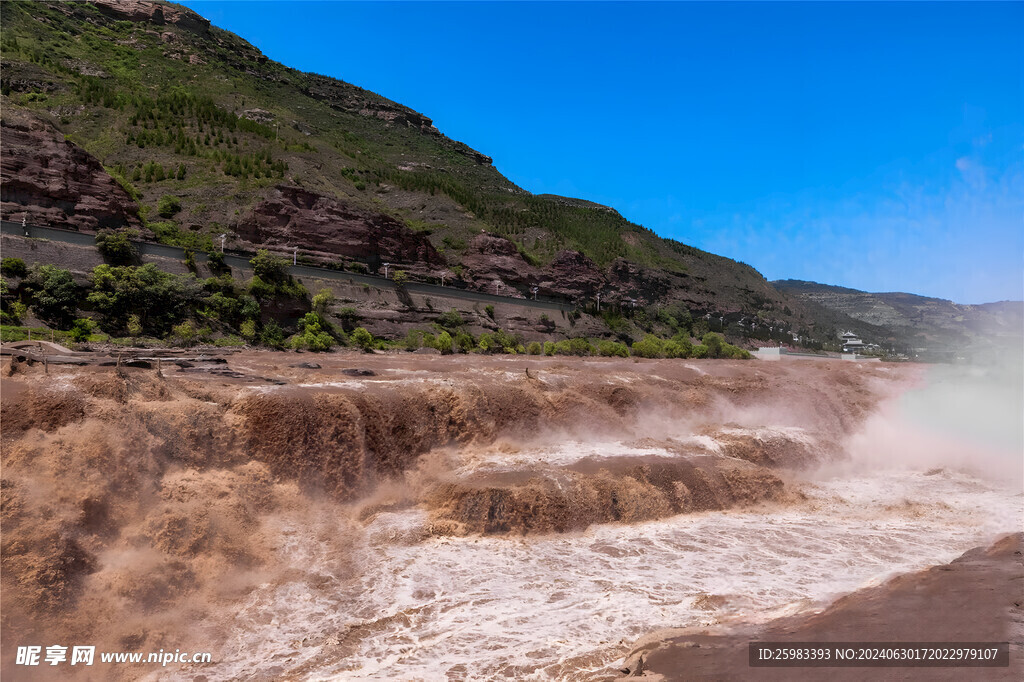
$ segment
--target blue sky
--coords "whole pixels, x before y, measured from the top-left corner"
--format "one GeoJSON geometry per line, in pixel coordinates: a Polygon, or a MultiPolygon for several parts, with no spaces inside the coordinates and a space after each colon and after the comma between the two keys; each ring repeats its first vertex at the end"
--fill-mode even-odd
{"type": "Polygon", "coordinates": [[[805,279],[875,291],[906,291],[971,303],[1024,297],[1024,3],[732,3],[236,2],[192,1],[184,3],[288,66],[331,75],[379,93],[428,115],[444,133],[494,158],[498,170],[527,190],[577,196],[614,206],[628,218],[664,235],[753,265],[770,279],[805,279]]]}

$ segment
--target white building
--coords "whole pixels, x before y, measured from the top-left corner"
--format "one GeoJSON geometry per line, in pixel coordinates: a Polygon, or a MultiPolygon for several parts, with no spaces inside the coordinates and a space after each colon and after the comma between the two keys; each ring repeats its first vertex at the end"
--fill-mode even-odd
{"type": "Polygon", "coordinates": [[[847,331],[841,335],[843,353],[855,353],[879,349],[878,344],[866,343],[859,338],[855,333],[847,331]]]}
{"type": "Polygon", "coordinates": [[[863,351],[866,347],[863,341],[852,332],[848,331],[841,335],[841,339],[843,344],[842,348],[843,352],[851,353],[852,352],[863,351]]]}

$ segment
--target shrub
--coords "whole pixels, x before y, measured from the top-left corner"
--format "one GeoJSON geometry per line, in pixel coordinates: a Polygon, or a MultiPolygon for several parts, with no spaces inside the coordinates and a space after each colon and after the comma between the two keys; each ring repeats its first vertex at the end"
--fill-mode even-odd
{"type": "Polygon", "coordinates": [[[235,347],[244,346],[245,342],[237,336],[230,335],[225,337],[219,338],[214,341],[214,345],[217,347],[235,347]]]}
{"type": "Polygon", "coordinates": [[[208,252],[214,249],[212,238],[208,234],[181,229],[170,221],[149,222],[148,227],[155,235],[159,243],[188,248],[208,252]]]}
{"type": "Polygon", "coordinates": [[[421,330],[415,329],[408,330],[408,332],[403,343],[407,350],[413,351],[423,346],[425,333],[421,330]]]}
{"type": "Polygon", "coordinates": [[[472,335],[463,331],[458,331],[454,339],[456,344],[460,349],[463,352],[467,353],[473,350],[476,345],[476,341],[472,335]]]}
{"type": "Polygon", "coordinates": [[[267,283],[277,283],[282,282],[288,279],[287,267],[288,265],[286,260],[282,258],[274,256],[266,249],[259,249],[257,253],[250,261],[255,276],[267,283]]]}
{"type": "Polygon", "coordinates": [[[136,314],[131,314],[128,318],[126,325],[127,331],[130,337],[136,337],[141,336],[143,332],[143,328],[140,316],[136,314]]]}
{"type": "MultiPolygon", "coordinates": [[[[140,192],[128,180],[124,174],[124,167],[120,166],[112,168],[105,168],[109,174],[133,200],[138,201],[141,197],[140,192]]],[[[139,173],[138,168],[136,168],[136,172],[139,173]]],[[[134,178],[137,180],[140,178],[134,178]]]]}
{"type": "Polygon", "coordinates": [[[725,344],[724,339],[719,333],[709,332],[702,337],[702,344],[708,348],[708,353],[709,357],[714,358],[722,357],[724,345],[725,344]]]}
{"type": "Polygon", "coordinates": [[[518,349],[522,344],[522,340],[521,335],[507,332],[500,329],[494,333],[494,339],[499,346],[501,351],[507,353],[516,353],[518,349]]]}
{"type": "Polygon", "coordinates": [[[692,346],[686,347],[682,345],[673,339],[665,342],[663,348],[664,356],[667,358],[685,358],[689,357],[692,351],[692,346]]]}
{"type": "Polygon", "coordinates": [[[544,355],[549,356],[555,356],[555,343],[548,341],[543,344],[544,355]]]}
{"type": "Polygon", "coordinates": [[[296,349],[305,349],[318,352],[328,351],[334,344],[334,339],[324,329],[324,322],[318,313],[312,312],[306,314],[299,322],[299,333],[293,337],[291,345],[296,349]]]}
{"type": "Polygon", "coordinates": [[[751,359],[753,356],[746,350],[727,343],[723,345],[722,352],[722,357],[737,359],[751,359]]]}
{"type": "Polygon", "coordinates": [[[47,265],[34,265],[29,271],[26,281],[27,287],[31,294],[30,306],[43,319],[65,329],[74,317],[79,297],[79,290],[69,270],[46,264],[47,265]]]}
{"type": "Polygon", "coordinates": [[[16,300],[4,301],[3,305],[3,309],[0,313],[0,319],[6,324],[20,325],[27,312],[27,306],[23,303],[16,300]]]}
{"type": "Polygon", "coordinates": [[[177,340],[184,345],[190,345],[196,338],[197,332],[191,321],[187,320],[173,327],[172,332],[172,336],[177,340]]]}
{"type": "Polygon", "coordinates": [[[205,302],[205,312],[210,316],[216,319],[227,321],[232,321],[239,317],[239,313],[241,305],[238,299],[227,296],[221,292],[216,292],[207,298],[205,302]]]}
{"type": "Polygon", "coordinates": [[[374,340],[372,335],[364,327],[358,327],[352,332],[351,339],[356,346],[365,351],[370,350],[373,346],[374,340]]]}
{"type": "Polygon", "coordinates": [[[272,321],[264,325],[259,338],[260,344],[269,347],[277,349],[283,348],[285,339],[284,332],[276,322],[272,321]]]}
{"type": "Polygon", "coordinates": [[[635,342],[632,346],[632,355],[645,358],[659,358],[664,357],[665,351],[665,342],[652,334],[648,334],[640,341],[635,342]]]}
{"type": "Polygon", "coordinates": [[[76,342],[82,342],[86,341],[96,327],[96,323],[92,320],[87,318],[77,318],[74,322],[71,328],[70,333],[71,338],[76,342]]]}
{"type": "Polygon", "coordinates": [[[493,305],[488,304],[485,308],[485,312],[488,317],[494,320],[495,316],[495,310],[493,305]]]}
{"type": "Polygon", "coordinates": [[[625,344],[608,340],[598,342],[598,354],[605,357],[629,357],[629,349],[625,344]]]}
{"type": "Polygon", "coordinates": [[[485,332],[479,337],[478,344],[479,349],[486,353],[497,352],[501,349],[494,337],[493,333],[485,332]]]}
{"type": "Polygon", "coordinates": [[[452,353],[452,348],[453,340],[451,336],[447,331],[443,331],[438,335],[435,343],[435,347],[444,354],[448,354],[452,353]]]}
{"type": "Polygon", "coordinates": [[[453,250],[460,251],[465,250],[467,245],[464,239],[451,236],[447,236],[443,238],[443,243],[445,247],[453,250]]]}
{"type": "Polygon", "coordinates": [[[529,343],[526,348],[526,352],[530,355],[541,355],[543,352],[543,347],[541,343],[535,341],[529,343]]]}
{"type": "Polygon", "coordinates": [[[709,355],[709,350],[707,346],[703,344],[699,344],[693,347],[692,357],[700,359],[707,358],[709,355]]]}
{"type": "Polygon", "coordinates": [[[239,331],[242,337],[248,340],[251,340],[255,338],[257,333],[256,322],[252,319],[246,319],[239,325],[239,331]]]}
{"type": "MultiPolygon", "coordinates": [[[[687,332],[681,332],[672,338],[670,343],[674,344],[674,349],[675,355],[668,355],[672,357],[684,358],[692,356],[693,345],[687,332]]],[[[669,351],[667,347],[665,351],[669,351]]]]}
{"type": "Polygon", "coordinates": [[[240,314],[242,318],[249,320],[254,320],[259,317],[261,309],[258,301],[254,298],[250,296],[239,296],[240,308],[240,314]]]}
{"type": "Polygon", "coordinates": [[[138,252],[136,246],[132,243],[131,238],[139,236],[133,231],[102,230],[96,234],[95,240],[98,248],[105,259],[114,264],[125,265],[136,262],[138,258],[138,252]]]}
{"type": "Polygon", "coordinates": [[[321,315],[326,315],[329,309],[334,302],[335,298],[332,292],[328,289],[324,288],[313,297],[312,302],[313,310],[321,315]]]}
{"type": "Polygon", "coordinates": [[[614,332],[617,332],[625,330],[627,323],[620,313],[610,308],[601,311],[601,318],[609,329],[614,332]]]}
{"type": "Polygon", "coordinates": [[[401,288],[405,286],[408,281],[408,276],[405,271],[395,269],[392,274],[392,279],[397,287],[401,288]]]}
{"type": "Polygon", "coordinates": [[[343,307],[336,312],[336,316],[344,321],[351,322],[358,320],[361,316],[355,308],[349,307],[343,307]]]}
{"type": "Polygon", "coordinates": [[[92,308],[103,315],[103,324],[110,332],[122,329],[130,315],[139,315],[144,330],[160,337],[174,325],[180,323],[191,311],[203,308],[205,302],[202,298],[202,286],[193,275],[174,275],[158,270],[152,263],[141,266],[112,266],[103,264],[95,267],[90,275],[93,288],[87,299],[92,308]]]}
{"type": "Polygon", "coordinates": [[[488,353],[507,353],[514,354],[521,345],[521,340],[519,336],[500,329],[493,333],[487,332],[481,335],[478,342],[478,346],[481,351],[488,353]]]}
{"type": "Polygon", "coordinates": [[[225,264],[224,252],[214,251],[210,251],[207,256],[208,260],[208,266],[213,273],[220,274],[230,272],[230,268],[225,264]]]}
{"type": "Polygon", "coordinates": [[[181,203],[177,196],[170,195],[164,195],[158,200],[157,209],[158,215],[164,218],[170,218],[177,214],[181,209],[181,203]]]}
{"type": "Polygon", "coordinates": [[[237,282],[229,275],[226,274],[215,277],[207,278],[203,283],[204,290],[211,292],[219,292],[224,294],[233,298],[237,298],[241,290],[237,282]]]}
{"type": "Polygon", "coordinates": [[[277,288],[272,284],[255,275],[250,282],[248,288],[249,293],[256,299],[261,300],[273,299],[277,293],[277,288]]]}
{"type": "Polygon", "coordinates": [[[580,337],[578,338],[568,339],[559,341],[554,344],[554,355],[585,356],[592,355],[595,351],[594,347],[584,338],[580,337]]]}
{"type": "Polygon", "coordinates": [[[5,276],[24,278],[27,274],[27,269],[25,263],[21,258],[3,258],[0,264],[0,272],[5,276]]]}
{"type": "Polygon", "coordinates": [[[446,329],[451,330],[457,329],[465,324],[464,320],[455,308],[453,308],[438,317],[437,321],[440,326],[446,329]]]}

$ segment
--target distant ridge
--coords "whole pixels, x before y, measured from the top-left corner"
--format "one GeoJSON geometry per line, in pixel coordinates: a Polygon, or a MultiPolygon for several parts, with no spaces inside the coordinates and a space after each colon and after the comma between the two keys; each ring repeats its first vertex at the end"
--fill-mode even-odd
{"type": "Polygon", "coordinates": [[[1004,301],[981,304],[958,304],[945,299],[923,296],[902,292],[871,293],[849,288],[798,280],[778,280],[771,283],[780,291],[809,303],[890,332],[892,340],[913,347],[949,353],[985,352],[993,348],[1016,348],[1024,342],[1024,301],[1004,301]]]}

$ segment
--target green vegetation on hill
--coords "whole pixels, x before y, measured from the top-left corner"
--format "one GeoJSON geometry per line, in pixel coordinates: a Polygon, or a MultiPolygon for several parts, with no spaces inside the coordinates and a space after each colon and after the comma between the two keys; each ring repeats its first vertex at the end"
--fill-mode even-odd
{"type": "MultiPolygon", "coordinates": [[[[180,225],[197,225],[204,237],[222,232],[278,182],[291,182],[411,221],[403,201],[393,201],[388,186],[414,193],[429,207],[439,195],[455,201],[464,211],[430,223],[436,245],[461,241],[481,228],[513,239],[529,261],[542,265],[562,249],[578,249],[603,267],[617,258],[681,273],[688,269],[679,256],[711,255],[659,237],[608,209],[584,201],[527,194],[499,174],[482,155],[436,132],[423,116],[358,87],[316,74],[302,73],[265,59],[251,44],[215,27],[200,33],[171,23],[160,25],[116,19],[88,3],[8,2],[0,7],[5,36],[0,48],[4,69],[2,82],[6,103],[52,117],[68,138],[93,153],[143,206],[142,215],[164,220],[154,231],[163,242],[182,244],[180,225]],[[164,200],[170,194],[179,202],[172,210],[164,200]],[[409,121],[403,125],[389,122],[396,115],[409,121]],[[35,78],[18,77],[30,71],[35,78]]],[[[458,259],[459,249],[447,249],[451,257],[458,259]]]]}
{"type": "Polygon", "coordinates": [[[328,351],[337,346],[351,346],[361,349],[434,349],[444,354],[454,353],[513,354],[659,358],[750,358],[747,352],[729,344],[717,333],[705,334],[701,344],[694,346],[688,332],[681,331],[669,339],[650,334],[631,345],[608,339],[567,338],[554,342],[524,342],[523,336],[499,328],[473,337],[461,315],[453,309],[439,315],[430,330],[411,329],[403,339],[389,340],[376,338],[362,326],[347,333],[344,328],[359,316],[349,307],[334,311],[335,297],[325,288],[310,299],[304,287],[292,280],[281,260],[261,251],[250,261],[255,273],[247,284],[226,273],[200,280],[195,274],[175,275],[160,270],[152,264],[95,265],[84,285],[77,284],[69,270],[41,263],[26,269],[18,259],[4,259],[4,274],[21,279],[14,285],[0,278],[0,318],[3,341],[50,335],[71,342],[118,341],[135,345],[213,343],[219,345],[259,345],[280,349],[328,351]],[[308,300],[308,311],[290,328],[284,329],[264,313],[278,301],[294,298],[308,300]],[[19,326],[28,310],[48,323],[48,328],[31,328],[19,326]]]}
{"type": "MultiPolygon", "coordinates": [[[[561,249],[577,249],[603,268],[620,258],[655,270],[643,295],[621,291],[622,296],[645,298],[634,311],[619,302],[599,311],[615,340],[594,346],[599,354],[620,355],[618,344],[649,332],[666,345],[638,341],[642,354],[675,356],[717,352],[702,342],[687,349],[681,338],[703,338],[708,332],[778,342],[798,334],[804,346],[831,347],[845,328],[855,329],[868,341],[931,345],[943,333],[954,347],[971,336],[950,334],[943,324],[921,334],[900,332],[800,293],[786,299],[751,267],[657,235],[606,207],[579,199],[527,193],[502,176],[485,156],[439,133],[425,116],[365,89],[318,74],[300,72],[270,60],[239,37],[210,25],[186,8],[166,3],[164,23],[129,20],[129,5],[10,0],[0,3],[0,94],[4,111],[24,110],[51,122],[70,141],[92,154],[136,202],[145,228],[160,242],[211,253],[218,235],[235,230],[258,203],[270,197],[276,185],[287,184],[348,202],[365,211],[390,214],[428,238],[460,279],[471,238],[483,231],[510,238],[530,265],[546,266],[561,249]]],[[[306,301],[309,294],[293,281],[260,276],[237,291],[202,291],[199,318],[177,321],[181,338],[221,333],[204,311],[213,311],[236,337],[277,346],[285,344],[285,330],[239,314],[221,299],[206,306],[207,297],[241,301],[244,296],[263,305],[280,297],[306,301]]],[[[341,333],[329,327],[327,315],[307,319],[304,313],[288,322],[306,347],[323,346],[326,334],[339,344],[356,329],[350,318],[341,333]]],[[[136,266],[120,232],[100,239],[112,267],[136,266]]],[[[19,321],[28,288],[18,300],[5,293],[4,322],[19,321]]],[[[64,327],[71,321],[56,300],[33,305],[64,327]]],[[[481,341],[446,326],[453,348],[479,348],[481,341]]],[[[519,349],[521,342],[493,335],[482,340],[488,351],[519,349]]],[[[46,277],[36,272],[34,283],[22,282],[18,287],[45,287],[46,277]]]]}

